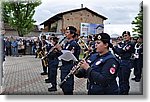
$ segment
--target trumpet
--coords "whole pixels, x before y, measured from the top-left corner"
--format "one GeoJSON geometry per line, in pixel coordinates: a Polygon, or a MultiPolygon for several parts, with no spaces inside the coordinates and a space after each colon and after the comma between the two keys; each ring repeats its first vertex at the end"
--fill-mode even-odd
{"type": "MultiPolygon", "coordinates": [[[[69,78],[70,78],[71,75],[75,74],[78,69],[80,68],[81,64],[79,63],[74,66],[73,67],[70,72],[63,80],[64,81],[60,81],[62,82],[59,84],[60,89],[62,87],[67,80],[69,78]]],[[[96,53],[94,51],[96,50],[92,51],[92,52],[88,54],[89,55],[84,58],[86,60],[94,53],[96,53]]]]}

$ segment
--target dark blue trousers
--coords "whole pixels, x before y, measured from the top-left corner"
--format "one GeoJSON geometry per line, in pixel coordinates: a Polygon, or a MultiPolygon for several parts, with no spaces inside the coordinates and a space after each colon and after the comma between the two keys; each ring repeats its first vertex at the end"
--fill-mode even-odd
{"type": "MultiPolygon", "coordinates": [[[[73,95],[74,85],[74,77],[72,74],[63,85],[62,87],[61,87],[64,94],[65,95],[73,95]]],[[[70,71],[73,67],[73,63],[72,62],[66,63],[62,62],[62,66],[60,70],[61,70],[61,81],[63,81],[65,77],[69,74],[70,71]]]]}
{"type": "Polygon", "coordinates": [[[120,67],[118,71],[119,82],[119,86],[120,92],[118,92],[122,95],[127,95],[129,91],[130,87],[129,82],[130,75],[132,66],[132,64],[130,60],[120,60],[120,67]]]}

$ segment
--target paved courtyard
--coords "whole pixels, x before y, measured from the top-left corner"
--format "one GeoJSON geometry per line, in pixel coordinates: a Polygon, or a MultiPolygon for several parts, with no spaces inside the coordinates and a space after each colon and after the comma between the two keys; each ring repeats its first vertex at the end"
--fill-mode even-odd
{"type": "MultiPolygon", "coordinates": [[[[52,87],[51,86],[49,83],[45,83],[45,79],[48,77],[46,75],[42,76],[39,74],[42,72],[42,68],[40,59],[33,57],[35,56],[25,55],[27,56],[17,57],[9,57],[11,56],[6,57],[6,61],[4,63],[4,78],[2,94],[5,95],[18,95],[16,94],[23,95],[61,95],[63,94],[61,89],[60,89],[58,85],[58,91],[52,92],[48,92],[48,87],[52,87]]],[[[86,85],[86,81],[85,79],[81,79],[75,78],[75,85],[74,94],[77,95],[85,95],[87,94],[86,85]]],[[[143,94],[142,86],[142,82],[135,82],[131,80],[130,81],[131,90],[130,88],[130,94],[139,94],[139,95],[143,94]]],[[[60,72],[58,68],[57,82],[60,83],[60,72]]],[[[131,74],[131,77],[133,77],[133,74],[131,74]]]]}

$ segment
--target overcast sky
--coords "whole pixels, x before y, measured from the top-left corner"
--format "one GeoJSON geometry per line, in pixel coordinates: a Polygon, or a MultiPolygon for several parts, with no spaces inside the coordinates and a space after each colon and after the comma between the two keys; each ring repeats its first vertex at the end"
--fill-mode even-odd
{"type": "MultiPolygon", "coordinates": [[[[110,25],[130,25],[132,21],[133,21],[135,16],[137,16],[137,15],[139,11],[139,4],[140,4],[142,0],[42,0],[42,4],[36,8],[36,12],[35,13],[34,18],[37,22],[35,23],[38,25],[51,17],[61,12],[67,11],[75,9],[81,8],[81,4],[83,4],[83,6],[88,8],[108,18],[104,23],[105,25],[110,27],[110,25]]],[[[112,30],[109,31],[109,32],[111,31],[111,33],[116,33],[112,30]]],[[[120,27],[122,28],[126,28],[127,30],[127,27],[120,27]]]]}

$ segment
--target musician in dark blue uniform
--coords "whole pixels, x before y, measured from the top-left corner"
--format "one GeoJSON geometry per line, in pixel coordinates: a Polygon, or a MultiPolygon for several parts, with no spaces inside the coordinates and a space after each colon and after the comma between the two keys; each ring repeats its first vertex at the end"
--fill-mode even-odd
{"type": "MultiPolygon", "coordinates": [[[[39,50],[40,48],[43,54],[44,56],[46,52],[49,51],[50,47],[51,49],[50,43],[49,45],[46,41],[46,37],[47,36],[43,35],[41,37],[41,42],[39,46],[40,46],[39,50]]],[[[47,75],[48,74],[47,70],[48,64],[47,62],[49,62],[44,59],[40,60],[42,61],[43,73],[42,71],[41,75],[47,75]]],[[[43,55],[42,57],[44,57],[43,55]]]]}
{"type": "MultiPolygon", "coordinates": [[[[75,39],[77,29],[76,28],[72,26],[69,26],[66,28],[65,35],[67,39],[67,43],[65,45],[63,50],[70,50],[72,53],[76,58],[77,59],[79,59],[79,55],[80,51],[79,46],[75,40],[74,37],[75,39]]],[[[72,75],[71,74],[70,78],[68,78],[64,85],[61,87],[64,94],[65,95],[73,95],[74,85],[74,76],[72,75]]],[[[62,65],[60,69],[61,71],[61,81],[64,79],[73,67],[74,65],[74,61],[72,60],[68,61],[62,60],[62,65]]]]}
{"type": "Polygon", "coordinates": [[[134,73],[135,77],[131,79],[134,80],[136,81],[134,82],[140,82],[142,73],[143,63],[143,35],[139,35],[138,39],[137,40],[137,44],[136,42],[134,49],[135,47],[134,60],[134,73]]]}
{"type": "Polygon", "coordinates": [[[87,39],[87,43],[86,43],[88,47],[89,48],[85,48],[84,51],[84,57],[86,57],[95,47],[95,41],[94,43],[93,38],[90,34],[87,39]]]}
{"type": "Polygon", "coordinates": [[[91,56],[87,61],[83,60],[80,62],[81,66],[80,66],[81,68],[77,71],[75,75],[80,78],[84,77],[87,78],[88,78],[88,94],[91,95],[111,95],[118,94],[118,87],[116,79],[117,75],[118,67],[119,67],[119,63],[115,57],[109,50],[109,47],[112,47],[112,44],[110,42],[110,36],[106,33],[101,33],[97,35],[96,34],[95,41],[96,53],[92,55],[91,56]]]}
{"type": "Polygon", "coordinates": [[[53,49],[54,46],[55,46],[55,44],[57,43],[57,40],[54,41],[55,38],[54,37],[50,37],[48,42],[50,43],[48,45],[49,45],[49,50],[47,50],[47,54],[45,55],[45,58],[48,58],[48,78],[47,79],[45,79],[45,81],[46,83],[50,83],[50,72],[51,72],[51,66],[52,65],[51,62],[52,60],[54,60],[54,57],[53,57],[53,52],[49,53],[50,50],[53,49]],[[48,53],[49,53],[49,54],[48,53]]]}
{"type": "MultiPolygon", "coordinates": [[[[50,82],[52,86],[53,87],[48,88],[49,93],[50,92],[53,91],[57,91],[57,70],[59,62],[59,61],[58,57],[62,54],[61,51],[58,50],[54,48],[52,51],[52,53],[51,51],[49,55],[48,56],[48,80],[45,81],[48,83],[50,82]]],[[[58,38],[56,37],[52,37],[51,42],[54,46],[58,43],[58,38]]]]}
{"type": "Polygon", "coordinates": [[[124,39],[124,41],[123,45],[119,47],[115,47],[114,52],[118,54],[119,55],[120,67],[118,72],[119,82],[120,94],[123,95],[127,95],[129,91],[130,88],[129,81],[131,70],[131,69],[133,66],[131,59],[131,57],[134,52],[134,44],[129,40],[131,40],[130,33],[129,31],[124,31],[122,35],[124,39]]]}
{"type": "Polygon", "coordinates": [[[113,52],[118,59],[120,59],[120,57],[116,51],[116,49],[121,48],[125,45],[124,44],[123,38],[124,37],[120,36],[118,38],[117,36],[117,41],[112,45],[115,47],[112,47],[113,52]]]}

